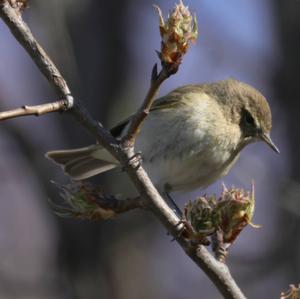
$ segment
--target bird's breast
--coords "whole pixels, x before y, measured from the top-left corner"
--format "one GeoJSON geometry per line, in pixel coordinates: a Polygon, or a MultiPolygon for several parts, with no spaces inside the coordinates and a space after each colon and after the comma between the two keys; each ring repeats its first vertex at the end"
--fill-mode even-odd
{"type": "Polygon", "coordinates": [[[211,184],[228,173],[228,172],[238,157],[238,153],[218,146],[210,148],[206,148],[201,151],[197,152],[193,150],[182,151],[180,156],[168,155],[156,157],[150,161],[145,160],[145,167],[151,178],[152,178],[155,185],[162,189],[167,185],[171,190],[178,191],[192,190],[198,188],[207,186],[211,184]]]}
{"type": "Polygon", "coordinates": [[[188,106],[179,110],[169,109],[150,114],[146,120],[140,135],[137,140],[136,149],[141,151],[143,156],[145,168],[156,186],[161,190],[166,185],[170,186],[173,190],[189,190],[209,185],[219,178],[225,175],[237,159],[238,153],[236,150],[240,135],[238,127],[228,125],[225,120],[221,112],[216,109],[210,110],[207,102],[203,101],[196,108],[188,106]]]}

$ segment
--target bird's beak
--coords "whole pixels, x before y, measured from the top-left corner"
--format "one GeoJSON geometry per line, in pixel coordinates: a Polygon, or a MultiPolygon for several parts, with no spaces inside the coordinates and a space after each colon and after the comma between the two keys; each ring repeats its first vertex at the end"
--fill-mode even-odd
{"type": "Polygon", "coordinates": [[[260,136],[261,139],[268,145],[269,145],[272,150],[279,154],[280,152],[278,148],[276,146],[271,139],[270,135],[266,133],[262,133],[260,136]]]}

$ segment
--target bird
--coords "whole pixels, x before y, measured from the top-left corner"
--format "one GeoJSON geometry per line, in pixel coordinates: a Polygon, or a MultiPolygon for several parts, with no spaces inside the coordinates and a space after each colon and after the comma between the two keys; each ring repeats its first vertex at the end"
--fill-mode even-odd
{"type": "MultiPolygon", "coordinates": [[[[251,143],[263,141],[275,152],[279,153],[278,149],[271,139],[270,134],[272,123],[272,117],[269,105],[262,93],[246,83],[231,78],[211,83],[206,83],[182,86],[155,100],[136,140],[135,149],[141,153],[144,168],[159,192],[168,194],[175,191],[184,192],[206,187],[223,177],[228,173],[239,157],[241,150],[251,143]]],[[[46,157],[62,167],[65,173],[75,180],[83,180],[93,176],[121,166],[117,160],[113,157],[99,144],[96,144],[77,149],[48,151],[46,157]]],[[[126,119],[111,129],[111,134],[119,139],[125,136],[133,116],[126,119]]]]}

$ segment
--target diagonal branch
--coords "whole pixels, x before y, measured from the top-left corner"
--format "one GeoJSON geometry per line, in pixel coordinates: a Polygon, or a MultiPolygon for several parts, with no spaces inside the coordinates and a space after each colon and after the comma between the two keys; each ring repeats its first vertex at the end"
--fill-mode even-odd
{"type": "MultiPolygon", "coordinates": [[[[68,103],[67,107],[74,117],[94,135],[99,141],[121,164],[127,171],[129,176],[135,185],[142,198],[147,201],[152,211],[164,226],[177,241],[187,254],[208,276],[226,299],[246,299],[231,276],[227,266],[215,260],[205,247],[201,246],[194,246],[180,234],[183,225],[178,225],[179,219],[164,201],[152,183],[147,174],[137,160],[131,158],[134,154],[133,148],[123,149],[111,134],[101,126],[77,100],[73,101],[68,85],[54,64],[36,40],[28,27],[21,18],[10,5],[7,0],[0,0],[0,16],[10,29],[12,33],[27,52],[60,96],[62,96],[68,103]]],[[[137,124],[131,129],[132,133],[130,138],[134,139],[144,118],[136,115],[137,124]]],[[[146,114],[159,86],[163,80],[159,84],[152,89],[147,100],[146,114]]],[[[143,113],[143,107],[139,111],[143,113]]]]}

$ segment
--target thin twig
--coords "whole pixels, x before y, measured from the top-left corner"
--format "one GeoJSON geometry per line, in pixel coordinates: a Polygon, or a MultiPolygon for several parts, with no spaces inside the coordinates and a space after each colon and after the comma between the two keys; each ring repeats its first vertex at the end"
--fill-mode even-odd
{"type": "Polygon", "coordinates": [[[146,209],[147,207],[147,202],[142,197],[138,196],[139,197],[121,199],[114,197],[109,196],[111,197],[104,198],[100,198],[96,201],[98,202],[100,206],[108,209],[112,209],[116,214],[120,214],[136,209],[146,209]]]}
{"type": "MultiPolygon", "coordinates": [[[[0,15],[18,41],[26,50],[41,71],[56,90],[60,96],[62,95],[69,103],[68,108],[72,108],[70,111],[82,125],[86,127],[101,143],[111,154],[119,160],[122,166],[126,166],[128,174],[142,197],[149,202],[151,209],[165,227],[178,242],[188,255],[208,276],[220,291],[226,299],[245,299],[245,297],[239,289],[225,265],[215,260],[205,247],[199,246],[197,250],[184,237],[179,235],[181,227],[177,225],[179,221],[178,217],[174,213],[167,205],[153,185],[147,174],[135,159],[130,159],[134,153],[133,148],[126,149],[122,149],[119,144],[108,131],[103,128],[98,122],[94,120],[85,108],[76,101],[73,104],[71,94],[66,82],[56,67],[38,43],[23,20],[16,13],[6,0],[0,0],[0,15]]],[[[137,125],[133,126],[132,133],[130,138],[134,139],[145,116],[135,116],[136,119],[142,119],[137,121],[137,125]]],[[[145,115],[147,115],[147,107],[151,105],[156,91],[161,83],[161,81],[149,95],[151,99],[146,106],[145,115]]],[[[138,110],[143,112],[145,107],[138,110]]]]}
{"type": "Polygon", "coordinates": [[[154,100],[159,88],[164,81],[170,76],[166,67],[163,67],[159,74],[157,74],[157,64],[155,64],[152,70],[151,81],[150,87],[142,104],[138,110],[135,114],[132,120],[127,134],[124,139],[124,147],[132,147],[139,132],[143,122],[149,113],[154,100]]]}
{"type": "Polygon", "coordinates": [[[0,112],[0,121],[1,121],[18,117],[31,115],[38,116],[52,112],[63,111],[67,109],[68,102],[65,100],[61,100],[59,101],[53,102],[40,105],[32,106],[28,106],[26,105],[22,107],[16,109],[0,112]]]}

